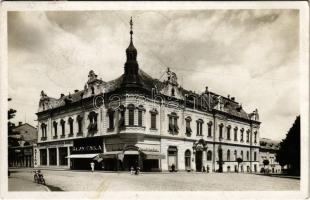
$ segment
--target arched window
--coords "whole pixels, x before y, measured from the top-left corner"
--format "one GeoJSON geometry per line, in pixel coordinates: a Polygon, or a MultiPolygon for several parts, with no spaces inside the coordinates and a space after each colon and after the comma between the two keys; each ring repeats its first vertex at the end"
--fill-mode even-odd
{"type": "Polygon", "coordinates": [[[227,127],[227,140],[230,140],[230,134],[231,126],[229,124],[227,127]]]}
{"type": "Polygon", "coordinates": [[[186,150],[185,153],[185,165],[186,169],[191,169],[191,151],[190,150],[186,150]]]}
{"type": "Polygon", "coordinates": [[[185,118],[186,124],[186,134],[188,137],[191,133],[192,132],[191,125],[190,126],[191,120],[192,120],[190,116],[189,116],[185,118]]]}
{"type": "Polygon", "coordinates": [[[237,141],[238,139],[237,132],[238,134],[238,127],[235,127],[234,130],[234,141],[237,141]]]}
{"type": "Polygon", "coordinates": [[[250,130],[247,130],[246,134],[247,132],[246,138],[246,142],[249,142],[249,138],[250,130]]]}
{"type": "Polygon", "coordinates": [[[243,153],[242,149],[240,154],[242,159],[243,161],[243,153]]]}
{"type": "Polygon", "coordinates": [[[244,129],[242,127],[240,130],[240,142],[243,142],[243,137],[244,129]]]}
{"type": "Polygon", "coordinates": [[[237,150],[234,150],[234,160],[237,160],[237,150]]]}
{"type": "Polygon", "coordinates": [[[157,129],[156,122],[156,116],[158,113],[158,112],[155,108],[150,111],[151,117],[151,129],[157,129]]]}
{"type": "Polygon", "coordinates": [[[128,122],[129,126],[133,126],[134,124],[134,105],[130,104],[129,106],[128,104],[128,110],[129,124],[128,122]]]}
{"type": "Polygon", "coordinates": [[[258,153],[254,152],[254,161],[257,161],[257,154],[258,153]]]}
{"type": "Polygon", "coordinates": [[[73,120],[70,116],[68,120],[69,126],[69,132],[70,130],[69,135],[70,136],[74,135],[73,134],[73,120]]]}
{"type": "Polygon", "coordinates": [[[227,161],[230,161],[230,150],[227,150],[227,161]]]}
{"type": "Polygon", "coordinates": [[[54,132],[54,138],[57,138],[57,122],[55,121],[53,122],[54,132]]]}
{"type": "Polygon", "coordinates": [[[254,143],[257,143],[257,131],[255,131],[254,134],[254,143]]]}
{"type": "Polygon", "coordinates": [[[78,115],[76,119],[77,119],[78,127],[78,133],[76,134],[82,134],[83,130],[82,123],[83,117],[80,115],[78,115]]]}
{"type": "Polygon", "coordinates": [[[202,136],[203,135],[202,132],[202,127],[203,121],[204,120],[200,119],[196,121],[197,125],[197,136],[202,136]]]}
{"type": "Polygon", "coordinates": [[[93,111],[89,113],[88,118],[90,122],[88,128],[88,132],[91,133],[95,133],[98,129],[97,125],[97,121],[98,113],[97,113],[93,111]]]}
{"type": "Polygon", "coordinates": [[[222,139],[223,137],[223,124],[220,124],[219,127],[219,138],[222,139]]]}
{"type": "Polygon", "coordinates": [[[46,138],[47,136],[47,130],[46,129],[47,125],[44,123],[41,124],[42,138],[46,138]]]}
{"type": "Polygon", "coordinates": [[[168,115],[169,119],[169,125],[168,129],[169,128],[168,130],[170,134],[177,134],[179,129],[177,122],[178,117],[176,113],[174,112],[172,112],[172,113],[168,115]]]}
{"type": "Polygon", "coordinates": [[[209,121],[208,124],[208,137],[212,137],[212,121],[209,121]]]}
{"type": "Polygon", "coordinates": [[[61,119],[60,123],[61,125],[62,133],[61,137],[64,137],[65,135],[65,120],[61,119]]]}
{"type": "Polygon", "coordinates": [[[138,126],[142,126],[143,124],[143,113],[145,110],[143,106],[141,105],[140,105],[137,107],[138,111],[138,126]]]}
{"type": "Polygon", "coordinates": [[[207,161],[211,161],[212,159],[212,151],[209,150],[207,153],[207,161]]]}
{"type": "Polygon", "coordinates": [[[249,159],[249,151],[246,152],[246,158],[248,162],[249,159]]]}

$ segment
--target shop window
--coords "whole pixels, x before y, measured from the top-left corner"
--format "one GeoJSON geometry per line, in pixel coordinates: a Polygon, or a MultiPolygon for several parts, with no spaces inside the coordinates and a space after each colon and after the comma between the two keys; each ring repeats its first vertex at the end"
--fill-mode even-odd
{"type": "Polygon", "coordinates": [[[47,149],[40,149],[40,165],[47,165],[47,149]]]}
{"type": "Polygon", "coordinates": [[[64,137],[65,135],[65,122],[62,118],[60,122],[61,125],[62,133],[61,137],[64,137]]]}
{"type": "Polygon", "coordinates": [[[53,123],[54,133],[54,137],[52,138],[57,138],[57,123],[55,120],[53,123]]]}
{"type": "Polygon", "coordinates": [[[191,169],[191,151],[190,150],[186,150],[185,153],[185,165],[186,169],[191,169]]]}
{"type": "Polygon", "coordinates": [[[170,113],[172,114],[168,115],[169,119],[169,133],[172,134],[177,134],[179,129],[178,126],[177,122],[178,116],[177,117],[176,113],[172,112],[174,113],[170,113]]]}
{"type": "Polygon", "coordinates": [[[197,136],[202,136],[203,134],[202,135],[202,130],[203,120],[200,119],[196,121],[197,129],[197,136]]]}
{"type": "Polygon", "coordinates": [[[51,148],[47,149],[49,150],[49,165],[57,165],[57,161],[56,148],[51,148]]]}
{"type": "Polygon", "coordinates": [[[230,161],[230,150],[227,150],[227,161],[230,161]]]}
{"type": "Polygon", "coordinates": [[[96,112],[93,111],[89,113],[88,117],[90,124],[89,122],[88,131],[89,133],[93,134],[98,131],[97,123],[97,119],[98,115],[96,112]]]}
{"type": "Polygon", "coordinates": [[[227,140],[230,140],[230,134],[231,126],[229,126],[231,125],[227,126],[227,140]]]}
{"type": "Polygon", "coordinates": [[[80,115],[78,115],[76,121],[77,119],[78,127],[78,133],[76,134],[81,135],[83,132],[83,126],[82,121],[83,123],[83,117],[80,115]]]}
{"type": "Polygon", "coordinates": [[[238,131],[238,127],[235,127],[234,130],[234,141],[237,141],[238,139],[238,135],[237,137],[238,131]]]}
{"type": "Polygon", "coordinates": [[[207,153],[207,161],[211,161],[212,159],[212,151],[209,150],[207,153]]]}
{"type": "Polygon", "coordinates": [[[73,136],[73,120],[70,116],[68,120],[69,126],[69,136],[73,136]]]}
{"type": "Polygon", "coordinates": [[[67,151],[67,147],[60,147],[59,150],[59,164],[65,166],[68,164],[68,159],[66,157],[68,156],[67,151]]]}
{"type": "Polygon", "coordinates": [[[212,123],[211,120],[208,124],[208,137],[212,137],[212,123]]]}

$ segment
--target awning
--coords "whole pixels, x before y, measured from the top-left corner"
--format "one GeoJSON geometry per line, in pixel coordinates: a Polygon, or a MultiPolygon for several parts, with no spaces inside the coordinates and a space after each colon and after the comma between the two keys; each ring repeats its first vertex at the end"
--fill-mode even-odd
{"type": "Polygon", "coordinates": [[[145,159],[165,159],[165,155],[160,153],[161,152],[154,152],[142,151],[144,152],[142,153],[146,155],[145,159]]]}
{"type": "Polygon", "coordinates": [[[113,151],[111,152],[106,152],[99,154],[100,157],[104,159],[111,158],[115,158],[113,159],[117,158],[117,155],[123,152],[119,151],[113,151]]]}
{"type": "Polygon", "coordinates": [[[139,155],[139,151],[133,150],[127,150],[129,151],[125,151],[124,154],[125,155],[139,155]]]}
{"type": "Polygon", "coordinates": [[[73,154],[66,157],[69,158],[90,158],[90,159],[95,157],[99,154],[97,153],[95,154],[73,154]]]}

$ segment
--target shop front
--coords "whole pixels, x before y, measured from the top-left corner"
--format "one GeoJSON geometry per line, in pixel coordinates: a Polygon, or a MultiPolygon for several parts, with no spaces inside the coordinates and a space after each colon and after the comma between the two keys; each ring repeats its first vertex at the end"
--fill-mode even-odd
{"type": "Polygon", "coordinates": [[[73,146],[70,150],[70,155],[66,157],[71,159],[70,160],[70,169],[77,170],[90,170],[90,162],[94,162],[96,171],[97,170],[101,170],[102,168],[102,162],[101,164],[102,159],[98,159],[98,155],[103,152],[103,139],[100,137],[96,137],[92,138],[86,138],[75,140],[73,142],[73,146]]]}

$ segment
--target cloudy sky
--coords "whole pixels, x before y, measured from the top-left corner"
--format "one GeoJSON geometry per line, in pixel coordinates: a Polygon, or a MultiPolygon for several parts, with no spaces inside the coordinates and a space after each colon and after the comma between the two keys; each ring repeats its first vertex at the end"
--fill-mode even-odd
{"type": "Polygon", "coordinates": [[[14,122],[23,121],[36,126],[36,113],[41,90],[45,91],[49,96],[59,97],[61,92],[67,94],[75,89],[82,89],[87,80],[88,73],[92,68],[105,82],[122,75],[125,61],[125,50],[129,43],[129,18],[133,15],[134,23],[134,43],[138,51],[138,60],[140,68],[154,77],[159,78],[168,66],[177,74],[179,82],[184,88],[200,92],[207,86],[212,91],[225,96],[229,94],[242,104],[246,111],[250,112],[258,108],[262,123],[260,131],[261,137],[266,137],[274,139],[282,139],[299,113],[299,68],[298,64],[299,44],[299,15],[297,10],[198,10],[194,11],[91,11],[85,12],[79,11],[67,12],[8,12],[9,95],[12,99],[9,106],[17,110],[14,122]]]}

